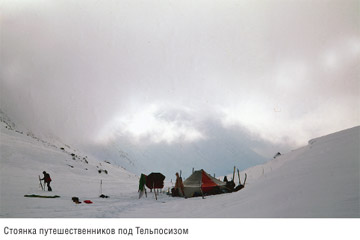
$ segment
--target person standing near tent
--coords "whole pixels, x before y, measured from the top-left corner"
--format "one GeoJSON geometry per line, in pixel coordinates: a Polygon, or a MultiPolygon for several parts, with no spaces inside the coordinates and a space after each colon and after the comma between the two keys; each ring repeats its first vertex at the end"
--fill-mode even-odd
{"type": "Polygon", "coordinates": [[[48,190],[48,191],[52,191],[52,188],[50,186],[50,182],[52,181],[50,175],[44,171],[43,170],[44,177],[40,180],[44,180],[44,186],[45,188],[45,183],[47,184],[48,190]]]}
{"type": "Polygon", "coordinates": [[[148,177],[144,174],[141,174],[141,176],[139,180],[139,190],[138,188],[139,195],[139,199],[141,198],[144,193],[145,193],[145,194],[147,198],[146,187],[145,189],[146,181],[146,177],[148,177]]]}
{"type": "Polygon", "coordinates": [[[182,179],[179,175],[178,171],[176,174],[176,178],[175,189],[179,194],[180,196],[180,190],[182,194],[184,196],[185,196],[184,191],[184,187],[182,179]]]}

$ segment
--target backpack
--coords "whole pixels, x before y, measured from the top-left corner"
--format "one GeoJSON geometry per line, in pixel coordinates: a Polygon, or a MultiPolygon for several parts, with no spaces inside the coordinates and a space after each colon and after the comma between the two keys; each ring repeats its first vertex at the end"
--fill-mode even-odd
{"type": "Polygon", "coordinates": [[[46,174],[44,178],[45,182],[51,182],[52,180],[49,174],[46,174]]]}

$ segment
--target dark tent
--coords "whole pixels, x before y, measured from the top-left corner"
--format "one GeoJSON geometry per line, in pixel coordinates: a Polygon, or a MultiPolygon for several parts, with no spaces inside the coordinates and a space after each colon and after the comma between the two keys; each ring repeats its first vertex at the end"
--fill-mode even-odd
{"type": "Polygon", "coordinates": [[[150,189],[162,189],[164,186],[164,182],[165,176],[163,174],[159,173],[152,173],[148,175],[146,179],[146,186],[150,189]]]}

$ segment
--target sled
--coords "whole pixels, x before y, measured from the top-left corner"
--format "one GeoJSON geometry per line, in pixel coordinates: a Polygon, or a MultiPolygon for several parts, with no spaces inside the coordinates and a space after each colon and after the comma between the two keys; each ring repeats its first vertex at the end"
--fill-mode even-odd
{"type": "Polygon", "coordinates": [[[24,195],[24,197],[37,198],[59,198],[61,197],[56,195],[52,196],[48,196],[40,195],[33,194],[29,195],[24,195]]]}

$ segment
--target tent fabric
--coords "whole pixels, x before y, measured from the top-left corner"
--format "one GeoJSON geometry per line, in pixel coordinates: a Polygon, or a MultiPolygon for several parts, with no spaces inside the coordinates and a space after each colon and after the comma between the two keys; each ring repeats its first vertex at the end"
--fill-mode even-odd
{"type": "Polygon", "coordinates": [[[146,181],[147,176],[145,174],[141,174],[141,176],[139,182],[139,191],[143,191],[145,187],[146,181]]]}
{"type": "Polygon", "coordinates": [[[146,186],[150,189],[154,189],[152,188],[159,189],[160,189],[164,187],[164,182],[165,176],[163,174],[159,173],[152,173],[148,175],[146,179],[146,186]]]}
{"type": "Polygon", "coordinates": [[[186,197],[189,197],[205,195],[215,194],[226,188],[226,183],[219,180],[213,177],[207,173],[202,169],[198,171],[196,171],[188,178],[184,181],[184,192],[186,197]]]}

